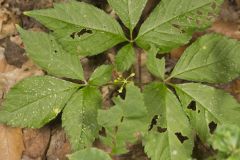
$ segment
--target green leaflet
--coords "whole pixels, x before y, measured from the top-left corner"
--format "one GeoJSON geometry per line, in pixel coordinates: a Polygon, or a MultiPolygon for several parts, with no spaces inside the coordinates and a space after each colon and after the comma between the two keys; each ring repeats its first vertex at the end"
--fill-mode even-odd
{"type": "Polygon", "coordinates": [[[109,110],[99,111],[98,119],[98,123],[103,126],[106,130],[107,137],[101,137],[103,141],[108,143],[107,145],[111,146],[113,154],[120,154],[128,152],[127,147],[130,144],[134,144],[138,140],[144,135],[148,128],[148,122],[150,121],[147,116],[147,111],[143,100],[143,96],[138,88],[132,84],[128,84],[126,88],[127,92],[126,95],[125,100],[119,99],[119,98],[115,100],[115,106],[109,110]],[[108,120],[113,117],[114,119],[108,120]],[[118,128],[116,131],[116,127],[118,128]]]}
{"type": "Polygon", "coordinates": [[[176,91],[179,99],[180,100],[184,110],[188,117],[192,127],[198,135],[202,141],[203,142],[207,142],[207,141],[210,136],[210,130],[208,125],[212,122],[216,121],[215,120],[202,106],[191,97],[181,90],[177,88],[176,87],[176,91]]]}
{"type": "Polygon", "coordinates": [[[39,21],[47,27],[53,31],[56,38],[62,45],[65,50],[73,54],[86,55],[94,55],[100,53],[125,40],[124,35],[120,26],[113,18],[105,13],[101,10],[93,6],[83,2],[70,1],[69,3],[55,4],[53,9],[36,10],[27,12],[25,14],[34,18],[39,21]]]}
{"type": "Polygon", "coordinates": [[[138,22],[142,13],[143,10],[147,2],[147,0],[108,0],[109,3],[113,8],[119,16],[125,25],[125,26],[129,28],[131,32],[132,32],[134,28],[138,22]]]}
{"type": "Polygon", "coordinates": [[[63,111],[62,120],[63,126],[66,132],[70,139],[71,145],[73,150],[78,150],[87,147],[91,146],[93,142],[98,135],[99,130],[100,128],[97,122],[97,111],[101,106],[102,102],[101,101],[101,95],[97,88],[89,86],[88,86],[79,90],[75,93],[67,104],[64,110],[63,111]]]}
{"type": "Polygon", "coordinates": [[[188,84],[183,84],[175,85],[176,89],[181,91],[190,97],[195,101],[207,112],[208,116],[211,116],[212,119],[215,119],[214,122],[220,125],[225,124],[234,124],[239,125],[240,117],[238,116],[240,113],[240,105],[232,96],[225,92],[221,90],[215,88],[200,84],[194,83],[186,83],[188,84]]]}
{"type": "Polygon", "coordinates": [[[9,125],[16,127],[20,127],[39,128],[41,127],[56,117],[61,111],[71,96],[80,86],[76,84],[47,76],[37,76],[35,77],[28,78],[20,82],[11,89],[7,95],[1,107],[0,114],[0,122],[9,125]]]}
{"type": "Polygon", "coordinates": [[[36,64],[45,70],[50,74],[61,77],[66,77],[68,78],[84,80],[83,70],[81,65],[80,60],[77,55],[71,55],[64,50],[63,49],[54,38],[54,37],[45,33],[41,32],[34,32],[26,31],[19,27],[18,26],[18,30],[24,43],[27,54],[36,64]]]}
{"type": "Polygon", "coordinates": [[[119,106],[116,106],[112,107],[106,111],[107,110],[98,110],[98,118],[97,118],[100,125],[101,125],[108,128],[117,126],[121,123],[121,119],[123,116],[123,111],[119,106]]]}
{"type": "Polygon", "coordinates": [[[240,44],[239,42],[217,34],[211,34],[202,37],[190,46],[185,52],[175,67],[171,75],[173,77],[188,80],[201,82],[218,83],[225,83],[230,81],[238,77],[240,73],[240,55],[239,57],[240,44]]]}
{"type": "Polygon", "coordinates": [[[111,80],[113,67],[110,65],[103,65],[99,67],[92,73],[92,74],[89,80],[89,84],[91,85],[95,85],[99,86],[103,85],[107,83],[111,80]]]}
{"type": "Polygon", "coordinates": [[[152,47],[147,53],[147,60],[146,65],[149,71],[155,76],[162,79],[163,81],[165,77],[165,58],[160,59],[156,58],[156,56],[158,52],[158,50],[154,47],[152,47]]]}
{"type": "Polygon", "coordinates": [[[192,36],[192,33],[196,31],[201,30],[209,26],[214,18],[218,15],[219,7],[223,0],[162,0],[158,6],[154,10],[149,17],[143,24],[141,28],[138,36],[136,40],[137,44],[145,49],[149,49],[151,44],[155,44],[160,50],[160,52],[167,52],[184,44],[188,43],[192,36]]]}
{"type": "Polygon", "coordinates": [[[149,128],[149,133],[144,136],[143,143],[145,147],[145,151],[149,157],[153,160],[186,160],[191,159],[192,150],[193,146],[193,138],[192,131],[187,118],[181,107],[180,103],[174,94],[169,90],[167,88],[164,84],[160,83],[153,83],[146,86],[144,90],[144,96],[145,104],[148,108],[149,114],[151,117],[155,114],[159,118],[155,120],[157,120],[157,124],[153,125],[152,128],[149,128]]]}
{"type": "Polygon", "coordinates": [[[112,160],[110,156],[105,152],[101,150],[94,148],[90,148],[86,149],[83,150],[79,151],[78,151],[70,155],[68,155],[69,160],[112,160]]]}
{"type": "Polygon", "coordinates": [[[151,120],[155,115],[159,116],[166,112],[165,104],[165,97],[166,89],[165,85],[164,85],[160,83],[152,83],[150,84],[145,86],[144,89],[143,93],[144,97],[144,101],[148,111],[148,116],[150,116],[151,120]]]}
{"type": "Polygon", "coordinates": [[[116,54],[115,64],[118,71],[125,71],[129,69],[135,62],[136,58],[135,53],[135,51],[132,45],[133,44],[129,44],[120,49],[117,55],[116,54]]]}
{"type": "Polygon", "coordinates": [[[221,159],[232,160],[238,160],[240,156],[240,128],[236,126],[232,125],[227,125],[225,126],[221,126],[217,128],[213,136],[209,139],[210,143],[215,150],[218,150],[217,156],[219,160],[221,159]]]}

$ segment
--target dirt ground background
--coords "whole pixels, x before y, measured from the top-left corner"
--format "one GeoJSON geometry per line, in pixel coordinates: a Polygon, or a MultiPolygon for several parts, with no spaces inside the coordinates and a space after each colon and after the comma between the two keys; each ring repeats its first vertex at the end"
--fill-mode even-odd
{"type": "MultiPolygon", "coordinates": [[[[65,0],[0,0],[0,104],[5,95],[14,84],[24,78],[35,75],[42,75],[45,73],[32,63],[26,56],[23,44],[15,28],[15,24],[18,24],[22,26],[26,29],[47,31],[48,30],[34,20],[23,15],[24,11],[43,8],[47,8],[52,6],[54,2],[59,2],[65,0]]],[[[43,128],[39,129],[27,129],[11,128],[4,125],[0,125],[0,160],[67,160],[66,155],[72,152],[66,136],[62,128],[61,129],[60,116],[43,128]]],[[[193,40],[202,35],[209,32],[217,32],[236,39],[240,39],[240,0],[226,0],[222,7],[222,10],[217,20],[210,29],[200,33],[196,33],[193,37],[193,40]]],[[[113,60],[116,53],[115,49],[111,49],[105,54],[89,58],[85,58],[81,61],[88,76],[97,65],[113,60]]],[[[143,151],[141,144],[134,146],[128,154],[114,157],[114,160],[148,160],[143,151]]],[[[204,159],[207,155],[211,155],[213,151],[197,140],[194,150],[194,156],[199,160],[204,159]]],[[[230,82],[232,83],[216,86],[224,89],[232,94],[240,101],[240,79],[230,82]]],[[[167,69],[170,71],[181,55],[187,46],[187,45],[172,51],[167,57],[167,69]]],[[[137,70],[137,75],[136,79],[141,79],[142,83],[148,82],[154,79],[144,68],[145,54],[141,54],[142,63],[141,74],[137,70]]],[[[84,0],[93,4],[109,13],[113,16],[117,16],[115,14],[107,4],[105,0],[84,0]]],[[[106,87],[101,89],[104,97],[104,105],[109,106],[111,102],[109,100],[112,94],[112,88],[106,87]]],[[[161,0],[149,0],[148,4],[144,12],[142,19],[146,18],[153,6],[161,0]]],[[[94,144],[106,150],[97,140],[94,144]]],[[[142,52],[141,50],[137,50],[138,53],[142,52]]]]}

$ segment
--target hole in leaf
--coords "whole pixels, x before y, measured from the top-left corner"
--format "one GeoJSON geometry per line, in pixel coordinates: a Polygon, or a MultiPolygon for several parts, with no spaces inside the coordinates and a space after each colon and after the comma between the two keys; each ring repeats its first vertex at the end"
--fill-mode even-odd
{"type": "Polygon", "coordinates": [[[76,32],[74,32],[69,36],[73,39],[75,38],[75,36],[76,32]]]}
{"type": "Polygon", "coordinates": [[[123,122],[124,118],[123,116],[120,121],[121,122],[123,122]]]}
{"type": "Polygon", "coordinates": [[[198,110],[198,114],[199,113],[202,111],[198,110]]]}
{"type": "Polygon", "coordinates": [[[185,31],[180,25],[176,24],[172,24],[172,26],[180,30],[182,32],[180,33],[185,33],[185,31]]]}
{"type": "Polygon", "coordinates": [[[106,129],[103,127],[99,130],[99,134],[104,137],[107,137],[106,129]]]}
{"type": "Polygon", "coordinates": [[[195,101],[191,101],[191,102],[187,107],[187,108],[192,110],[195,111],[196,111],[196,102],[195,101]]]}
{"type": "Polygon", "coordinates": [[[82,30],[78,32],[74,32],[69,36],[73,39],[77,38],[76,37],[76,36],[80,37],[84,35],[85,34],[92,34],[93,33],[92,30],[90,30],[85,28],[83,29],[82,30]]]}
{"type": "Polygon", "coordinates": [[[156,57],[154,58],[161,59],[167,55],[164,54],[156,54],[156,57]]]}
{"type": "Polygon", "coordinates": [[[174,27],[180,29],[181,28],[180,25],[176,24],[172,24],[174,27]]]}
{"type": "Polygon", "coordinates": [[[83,35],[89,33],[87,34],[92,34],[93,33],[92,30],[86,29],[82,29],[81,31],[77,33],[78,37],[82,36],[83,35]]]}
{"type": "Polygon", "coordinates": [[[163,133],[167,131],[167,128],[163,128],[158,126],[157,129],[158,132],[163,133]]]}
{"type": "Polygon", "coordinates": [[[212,122],[209,123],[208,126],[211,134],[213,134],[217,127],[217,124],[216,123],[212,121],[212,122]]]}
{"type": "Polygon", "coordinates": [[[155,115],[152,119],[151,123],[149,127],[148,131],[152,130],[152,128],[155,127],[153,126],[157,124],[157,119],[158,121],[159,117],[158,115],[155,115]]]}
{"type": "Polygon", "coordinates": [[[54,50],[55,53],[57,53],[57,50],[54,50]]]}
{"type": "Polygon", "coordinates": [[[181,143],[185,143],[183,142],[189,139],[187,136],[183,136],[182,133],[179,132],[175,133],[175,134],[181,143]]]}

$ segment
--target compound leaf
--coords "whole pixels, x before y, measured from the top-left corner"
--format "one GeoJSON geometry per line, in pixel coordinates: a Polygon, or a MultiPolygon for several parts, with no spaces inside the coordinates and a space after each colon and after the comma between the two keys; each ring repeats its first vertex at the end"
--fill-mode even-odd
{"type": "Polygon", "coordinates": [[[134,64],[135,60],[135,51],[132,45],[133,44],[129,44],[120,49],[116,57],[115,62],[116,67],[118,71],[125,71],[127,70],[134,64]]]}
{"type": "Polygon", "coordinates": [[[123,1],[117,0],[108,0],[109,3],[113,8],[119,16],[127,28],[128,27],[132,32],[134,28],[135,27],[139,20],[143,10],[147,2],[147,0],[121,0],[123,1]]]}
{"type": "Polygon", "coordinates": [[[113,154],[121,154],[127,152],[127,146],[134,143],[141,138],[147,130],[149,121],[147,115],[147,111],[143,100],[143,96],[138,88],[132,84],[128,84],[126,88],[127,93],[126,94],[125,100],[119,99],[114,100],[116,105],[109,110],[99,111],[98,123],[105,127],[107,137],[101,137],[103,141],[108,143],[112,149],[113,154]],[[111,118],[115,117],[108,122],[107,123],[107,118],[111,118]],[[116,131],[116,127],[118,128],[116,131]]]}
{"type": "Polygon", "coordinates": [[[105,152],[96,148],[89,148],[79,151],[76,152],[70,155],[68,155],[69,160],[112,160],[110,156],[105,152]]]}
{"type": "Polygon", "coordinates": [[[164,84],[160,83],[152,83],[147,86],[144,90],[144,96],[145,104],[148,108],[149,114],[156,122],[149,128],[149,133],[144,136],[143,143],[145,147],[145,151],[149,157],[153,160],[173,160],[177,159],[180,160],[184,160],[191,159],[192,150],[193,146],[193,140],[192,131],[188,120],[178,100],[174,94],[169,90],[167,88],[164,84]]]}
{"type": "Polygon", "coordinates": [[[150,45],[155,44],[160,50],[160,52],[167,52],[184,44],[188,43],[192,36],[193,32],[204,29],[209,26],[214,18],[218,15],[219,7],[223,0],[202,0],[198,1],[194,0],[162,0],[154,10],[149,17],[143,24],[139,32],[139,34],[136,40],[138,45],[146,49],[149,49],[150,45]]]}
{"type": "Polygon", "coordinates": [[[78,150],[87,147],[91,146],[93,142],[98,135],[99,130],[99,126],[97,122],[97,111],[101,106],[102,102],[101,99],[101,95],[98,89],[94,87],[88,86],[79,90],[75,93],[67,104],[63,111],[62,120],[63,126],[66,132],[70,139],[71,145],[73,150],[78,150]]]}
{"type": "Polygon", "coordinates": [[[5,99],[2,105],[0,112],[0,122],[16,127],[22,127],[39,128],[41,127],[56,117],[61,111],[72,94],[78,89],[79,85],[73,83],[58,79],[47,76],[37,76],[35,77],[28,78],[22,81],[17,84],[10,90],[5,99]]]}
{"type": "Polygon", "coordinates": [[[110,65],[103,65],[101,66],[96,69],[95,70],[92,74],[89,80],[89,84],[91,85],[95,85],[99,86],[103,85],[107,83],[111,80],[113,67],[110,65]]]}
{"type": "Polygon", "coordinates": [[[182,84],[176,85],[175,84],[176,90],[180,90],[184,93],[190,97],[195,101],[205,110],[206,114],[214,120],[214,123],[217,123],[218,125],[227,124],[234,124],[239,125],[240,118],[238,115],[240,111],[240,105],[232,96],[225,92],[221,90],[208,86],[200,84],[194,83],[188,83],[186,84],[182,84]]]}
{"type": "Polygon", "coordinates": [[[54,38],[54,37],[43,32],[36,32],[26,31],[18,27],[18,30],[24,43],[27,54],[36,64],[45,70],[50,74],[61,77],[66,77],[68,78],[84,80],[83,71],[80,61],[80,59],[75,55],[71,55],[66,52],[58,43],[54,38]]]}
{"type": "Polygon", "coordinates": [[[92,5],[82,2],[71,1],[67,3],[54,4],[54,8],[49,9],[29,11],[24,14],[34,18],[39,21],[43,24],[50,29],[54,31],[53,35],[54,34],[57,39],[62,45],[66,51],[73,54],[86,55],[94,55],[102,52],[121,42],[125,40],[124,35],[120,26],[112,17],[108,15],[103,11],[97,8],[92,5]]]}
{"type": "Polygon", "coordinates": [[[152,48],[148,51],[147,56],[147,60],[146,65],[148,69],[153,75],[162,79],[163,80],[164,80],[165,74],[165,58],[159,59],[156,57],[158,52],[159,51],[155,48],[152,48]]]}
{"type": "Polygon", "coordinates": [[[211,34],[202,37],[197,41],[190,46],[185,52],[175,67],[171,75],[173,77],[188,80],[201,82],[218,83],[225,83],[230,81],[236,78],[240,75],[240,55],[239,57],[240,44],[239,42],[217,34],[211,34]]]}

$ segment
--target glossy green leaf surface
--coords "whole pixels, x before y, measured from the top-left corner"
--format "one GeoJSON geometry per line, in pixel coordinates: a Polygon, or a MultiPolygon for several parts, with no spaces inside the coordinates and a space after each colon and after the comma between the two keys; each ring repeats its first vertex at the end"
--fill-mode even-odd
{"type": "Polygon", "coordinates": [[[119,16],[121,20],[122,20],[126,27],[127,27],[132,31],[138,22],[142,13],[143,9],[144,9],[147,2],[147,0],[108,0],[109,3],[113,8],[119,16]]]}
{"type": "Polygon", "coordinates": [[[115,65],[118,71],[125,71],[129,69],[134,63],[136,60],[135,51],[132,45],[133,44],[129,44],[125,46],[119,50],[115,58],[115,65]]]}
{"type": "Polygon", "coordinates": [[[143,96],[138,88],[132,84],[128,84],[126,88],[127,92],[126,94],[126,98],[123,100],[119,98],[115,100],[115,106],[108,110],[99,111],[98,119],[98,123],[106,129],[106,133],[107,137],[100,137],[104,142],[108,142],[108,144],[112,149],[113,154],[122,154],[127,152],[128,146],[133,144],[142,137],[148,128],[148,124],[149,120],[147,116],[147,111],[143,100],[143,96]],[[110,121],[109,118],[113,118],[110,121]],[[118,128],[116,131],[116,127],[118,128]]]}
{"type": "Polygon", "coordinates": [[[95,69],[95,70],[92,74],[89,80],[89,84],[91,85],[95,85],[99,86],[103,85],[107,83],[111,80],[113,67],[110,65],[103,65],[99,67],[95,69]]]}
{"type": "Polygon", "coordinates": [[[144,97],[145,103],[148,109],[150,116],[155,119],[156,123],[152,124],[151,128],[149,128],[149,133],[144,136],[143,142],[145,151],[149,157],[153,160],[173,160],[177,159],[180,160],[184,160],[191,159],[192,150],[193,146],[193,137],[191,128],[188,119],[185,114],[176,96],[169,90],[167,88],[164,84],[160,83],[153,83],[146,86],[144,90],[144,97]],[[151,116],[156,115],[153,117],[151,116]]]}
{"type": "Polygon", "coordinates": [[[0,114],[0,122],[16,127],[20,127],[39,128],[41,127],[56,117],[61,111],[71,96],[80,86],[76,84],[47,76],[37,76],[35,77],[28,78],[22,81],[17,84],[10,90],[5,99],[1,107],[0,114]]]}
{"type": "Polygon", "coordinates": [[[215,120],[202,106],[191,97],[185,93],[180,90],[176,88],[176,92],[185,112],[189,118],[189,120],[191,124],[191,126],[202,141],[203,142],[207,142],[207,141],[210,136],[210,132],[209,125],[212,121],[214,122],[215,120]]]}
{"type": "Polygon", "coordinates": [[[203,115],[207,115],[213,119],[215,123],[220,124],[218,125],[227,124],[234,124],[239,125],[240,117],[237,115],[240,114],[240,104],[229,94],[223,91],[209,86],[196,83],[185,83],[187,84],[182,84],[176,85],[177,90],[181,90],[182,93],[184,93],[199,104],[204,110],[206,113],[203,115]]]}
{"type": "Polygon", "coordinates": [[[47,34],[42,32],[38,32],[26,31],[19,27],[18,26],[18,30],[24,43],[25,47],[28,57],[32,59],[34,62],[36,64],[46,71],[50,74],[56,76],[84,80],[83,71],[80,61],[79,57],[75,55],[71,55],[64,50],[63,49],[61,45],[55,40],[53,36],[47,34]]]}
{"type": "Polygon", "coordinates": [[[230,81],[236,78],[240,75],[240,44],[238,41],[216,34],[209,34],[211,35],[206,35],[202,37],[194,43],[185,51],[183,55],[180,59],[172,72],[171,77],[200,82],[219,83],[225,83],[230,81]]]}
{"type": "Polygon", "coordinates": [[[67,3],[54,4],[54,8],[39,10],[29,11],[25,13],[25,14],[36,19],[50,29],[54,31],[53,33],[58,41],[62,44],[63,48],[70,53],[84,56],[87,55],[93,55],[98,54],[104,51],[125,40],[123,32],[119,24],[112,17],[108,15],[103,11],[89,4],[82,2],[71,1],[67,3]]]}
{"type": "Polygon", "coordinates": [[[147,60],[146,65],[149,71],[155,76],[163,80],[164,80],[165,76],[165,58],[159,59],[156,57],[158,52],[158,50],[154,47],[148,51],[147,54],[147,60]]]}
{"type": "Polygon", "coordinates": [[[63,126],[66,132],[70,139],[71,145],[73,150],[77,151],[77,150],[92,146],[92,144],[95,139],[98,135],[99,130],[99,126],[97,122],[97,111],[101,106],[102,102],[101,99],[101,95],[97,88],[88,86],[90,87],[85,87],[77,91],[70,100],[67,104],[63,111],[62,120],[63,126]]]}
{"type": "Polygon", "coordinates": [[[145,21],[140,29],[139,34],[136,40],[138,45],[145,49],[149,49],[150,45],[156,45],[160,50],[160,52],[167,52],[184,44],[188,43],[192,36],[193,32],[201,30],[211,25],[212,22],[218,14],[220,6],[223,2],[223,0],[162,0],[150,15],[146,21],[145,21]]]}

